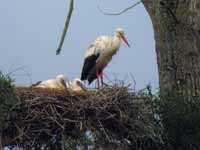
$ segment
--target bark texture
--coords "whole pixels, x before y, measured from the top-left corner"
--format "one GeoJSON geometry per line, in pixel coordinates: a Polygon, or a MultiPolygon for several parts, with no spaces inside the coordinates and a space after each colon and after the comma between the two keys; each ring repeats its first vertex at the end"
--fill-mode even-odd
{"type": "Polygon", "coordinates": [[[153,25],[156,43],[156,47],[157,59],[159,74],[159,81],[161,92],[163,92],[175,89],[185,95],[194,96],[200,96],[200,0],[143,0],[143,3],[149,14],[151,18],[153,25]]]}

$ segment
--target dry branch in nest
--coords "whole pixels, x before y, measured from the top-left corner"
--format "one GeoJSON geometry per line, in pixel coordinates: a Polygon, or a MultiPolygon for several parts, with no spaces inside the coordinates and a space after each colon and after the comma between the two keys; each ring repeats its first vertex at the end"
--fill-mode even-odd
{"type": "Polygon", "coordinates": [[[44,144],[58,136],[64,135],[78,140],[80,134],[89,130],[93,133],[99,133],[105,137],[105,140],[111,143],[117,140],[121,140],[125,139],[130,141],[132,143],[137,142],[141,139],[147,139],[156,140],[156,133],[151,103],[151,99],[148,97],[137,96],[134,92],[132,92],[125,86],[114,86],[110,88],[105,88],[100,90],[77,94],[71,94],[65,91],[57,91],[34,88],[17,88],[16,92],[17,96],[20,100],[20,108],[13,117],[10,117],[8,128],[3,130],[2,141],[3,145],[19,145],[31,147],[44,144]]]}

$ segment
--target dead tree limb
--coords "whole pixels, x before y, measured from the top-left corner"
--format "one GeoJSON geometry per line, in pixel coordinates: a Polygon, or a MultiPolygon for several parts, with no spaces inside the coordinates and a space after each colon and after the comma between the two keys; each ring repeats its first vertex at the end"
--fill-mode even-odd
{"type": "Polygon", "coordinates": [[[60,42],[57,50],[56,51],[56,55],[59,55],[61,51],[62,47],[66,34],[66,33],[68,29],[71,17],[73,11],[74,1],[75,0],[71,0],[70,3],[68,14],[66,19],[64,28],[62,34],[60,42]]]}
{"type": "Polygon", "coordinates": [[[104,11],[100,6],[100,0],[98,6],[97,7],[100,12],[105,15],[113,15],[114,16],[123,14],[129,10],[133,8],[142,2],[142,1],[143,0],[139,1],[128,7],[118,12],[111,13],[107,12],[104,11]]]}

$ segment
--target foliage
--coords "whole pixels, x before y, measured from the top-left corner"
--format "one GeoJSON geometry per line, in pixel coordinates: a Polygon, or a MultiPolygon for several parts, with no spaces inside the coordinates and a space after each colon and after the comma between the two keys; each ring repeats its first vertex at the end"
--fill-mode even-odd
{"type": "Polygon", "coordinates": [[[10,115],[8,115],[16,104],[17,102],[17,100],[15,96],[15,88],[10,77],[6,75],[5,75],[0,72],[0,120],[1,124],[0,125],[0,129],[4,128],[7,126],[8,120],[8,116],[10,115]]]}
{"type": "Polygon", "coordinates": [[[174,150],[199,150],[200,148],[200,98],[198,97],[193,97],[187,98],[174,91],[170,91],[170,92],[160,95],[160,97],[156,99],[155,105],[156,111],[159,116],[161,122],[163,126],[164,136],[166,137],[165,141],[166,143],[170,143],[174,150]]]}

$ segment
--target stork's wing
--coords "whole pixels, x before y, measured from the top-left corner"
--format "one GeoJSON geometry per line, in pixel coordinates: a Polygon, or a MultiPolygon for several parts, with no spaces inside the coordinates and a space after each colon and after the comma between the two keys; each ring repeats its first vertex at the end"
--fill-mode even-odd
{"type": "Polygon", "coordinates": [[[104,51],[108,43],[107,44],[108,39],[109,38],[105,36],[101,36],[99,37],[94,41],[91,43],[87,50],[85,54],[85,58],[86,58],[92,55],[98,55],[100,51],[101,52],[104,51]]]}
{"type": "Polygon", "coordinates": [[[88,76],[95,66],[96,64],[96,60],[97,60],[99,56],[99,52],[98,54],[94,54],[89,56],[85,58],[83,67],[81,76],[81,80],[87,80],[88,76]]]}
{"type": "Polygon", "coordinates": [[[42,81],[39,81],[31,85],[31,87],[34,87],[39,85],[39,83],[40,85],[42,81]]]}

